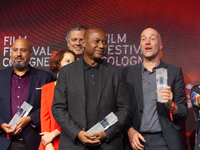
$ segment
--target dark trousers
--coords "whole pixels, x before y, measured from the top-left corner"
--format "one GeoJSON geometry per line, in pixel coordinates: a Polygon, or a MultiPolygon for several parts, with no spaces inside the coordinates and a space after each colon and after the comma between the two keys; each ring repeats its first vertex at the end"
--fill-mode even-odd
{"type": "Polygon", "coordinates": [[[145,146],[144,150],[169,150],[169,149],[165,141],[162,133],[161,132],[159,133],[142,133],[142,135],[146,141],[147,142],[142,142],[141,140],[141,144],[143,144],[145,146]]]}
{"type": "Polygon", "coordinates": [[[19,137],[21,138],[17,137],[12,137],[12,140],[10,145],[8,149],[9,150],[27,150],[25,142],[22,136],[19,137]]]}
{"type": "Polygon", "coordinates": [[[98,146],[92,147],[93,146],[89,147],[91,146],[86,146],[84,150],[102,150],[101,146],[98,146]]]}

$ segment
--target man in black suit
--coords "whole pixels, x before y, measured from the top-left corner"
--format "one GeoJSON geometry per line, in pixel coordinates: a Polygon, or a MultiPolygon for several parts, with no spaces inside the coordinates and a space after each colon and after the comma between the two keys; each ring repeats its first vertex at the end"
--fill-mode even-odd
{"type": "Polygon", "coordinates": [[[131,111],[130,109],[129,98],[125,84],[125,81],[122,76],[120,69],[107,63],[100,58],[105,54],[107,46],[107,40],[104,32],[98,28],[90,28],[85,32],[83,47],[85,48],[84,53],[84,57],[79,60],[61,68],[60,71],[56,86],[52,110],[55,119],[61,128],[60,142],[59,147],[60,150],[66,149],[81,150],[92,150],[90,149],[99,150],[119,150],[123,149],[121,131],[129,119],[131,111]],[[119,121],[106,130],[91,134],[85,132],[104,118],[104,117],[112,111],[118,118],[119,121]]]}
{"type": "Polygon", "coordinates": [[[11,59],[12,67],[7,68],[0,71],[0,123],[1,127],[0,132],[0,140],[1,150],[34,150],[38,149],[40,141],[40,109],[41,91],[41,87],[48,82],[52,81],[52,77],[51,74],[45,71],[34,68],[29,65],[29,63],[32,53],[32,47],[30,42],[27,39],[21,38],[15,41],[12,46],[12,50],[11,59]],[[18,122],[15,127],[10,126],[9,123],[12,118],[25,100],[28,103],[33,106],[32,110],[30,112],[27,117],[22,117],[18,122]]]}
{"type": "Polygon", "coordinates": [[[182,121],[186,119],[188,115],[188,111],[186,102],[185,87],[184,81],[181,68],[166,64],[161,61],[159,55],[159,50],[161,50],[163,46],[160,34],[156,30],[151,28],[147,28],[142,32],[140,40],[141,49],[143,56],[143,62],[134,66],[130,66],[124,69],[123,71],[126,78],[127,82],[128,89],[130,94],[131,104],[133,112],[130,123],[126,127],[129,139],[129,144],[127,149],[131,149],[144,150],[182,150],[184,149],[179,121],[182,121]],[[164,98],[168,102],[162,103],[157,102],[156,85],[156,72],[155,72],[157,68],[166,68],[168,73],[168,86],[161,91],[163,100],[164,98]],[[170,111],[172,112],[170,115],[170,111]]]}

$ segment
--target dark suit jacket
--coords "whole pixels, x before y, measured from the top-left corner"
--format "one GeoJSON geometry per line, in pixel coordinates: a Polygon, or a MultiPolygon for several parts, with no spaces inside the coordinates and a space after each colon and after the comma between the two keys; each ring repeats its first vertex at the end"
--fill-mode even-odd
{"type": "MultiPolygon", "coordinates": [[[[41,87],[45,84],[53,80],[51,74],[45,71],[37,69],[31,67],[30,72],[29,87],[28,94],[26,100],[27,102],[33,106],[32,110],[29,114],[32,120],[31,124],[28,124],[22,131],[24,136],[26,145],[28,149],[29,150],[34,150],[38,149],[40,141],[40,135],[39,137],[40,129],[40,109],[41,91],[41,87]],[[35,127],[31,126],[34,125],[35,127]]],[[[4,123],[9,123],[11,119],[11,85],[12,71],[12,67],[6,69],[0,70],[0,121],[0,125],[4,123]]],[[[1,150],[7,150],[10,144],[12,136],[10,136],[8,140],[4,131],[0,130],[0,140],[1,150]]]]}
{"type": "MultiPolygon", "coordinates": [[[[184,81],[181,68],[166,64],[162,62],[159,66],[161,68],[166,68],[168,72],[168,84],[171,88],[171,90],[173,94],[173,100],[176,104],[178,108],[178,110],[177,114],[173,116],[174,121],[171,121],[170,118],[169,111],[165,103],[158,103],[157,105],[157,109],[160,123],[163,134],[167,144],[170,149],[171,150],[184,150],[181,132],[181,128],[178,121],[182,121],[186,119],[188,115],[188,110],[186,102],[185,87],[184,81]]],[[[140,128],[143,109],[142,76],[142,63],[141,63],[134,66],[130,66],[126,68],[123,69],[123,72],[126,78],[128,89],[130,96],[132,109],[133,111],[130,123],[126,127],[127,129],[131,127],[132,127],[138,131],[139,131],[140,128]]]]}
{"type": "MultiPolygon", "coordinates": [[[[57,81],[52,109],[53,114],[55,119],[61,128],[61,132],[59,149],[61,150],[65,149],[74,150],[83,150],[85,146],[77,139],[77,136],[80,131],[86,129],[86,101],[85,92],[84,73],[83,58],[79,60],[68,65],[67,65],[60,69],[59,76],[57,81]]],[[[118,122],[105,131],[105,132],[109,138],[108,142],[104,141],[102,142],[101,147],[102,149],[117,150],[122,150],[122,143],[120,131],[126,124],[130,117],[131,109],[130,111],[129,98],[128,93],[125,85],[125,81],[122,76],[120,69],[107,63],[103,61],[100,67],[100,83],[98,95],[98,101],[97,118],[99,122],[107,115],[113,111],[118,118],[118,122]]]]}

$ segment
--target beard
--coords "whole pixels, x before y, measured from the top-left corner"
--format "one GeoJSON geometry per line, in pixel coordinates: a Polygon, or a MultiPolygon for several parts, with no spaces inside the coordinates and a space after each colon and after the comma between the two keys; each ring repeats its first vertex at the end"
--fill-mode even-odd
{"type": "Polygon", "coordinates": [[[12,61],[11,64],[15,67],[19,69],[25,67],[28,63],[23,62],[21,63],[17,63],[14,61],[12,61]]]}
{"type": "MultiPolygon", "coordinates": [[[[20,63],[13,61],[11,61],[11,64],[15,67],[19,69],[24,67],[28,64],[30,63],[27,63],[24,61],[20,63]]],[[[19,57],[15,58],[16,59],[19,57]]]]}

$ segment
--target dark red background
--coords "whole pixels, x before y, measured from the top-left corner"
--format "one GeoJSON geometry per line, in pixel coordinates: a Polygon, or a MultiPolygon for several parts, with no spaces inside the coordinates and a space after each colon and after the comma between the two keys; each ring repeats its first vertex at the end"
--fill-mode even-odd
{"type": "MultiPolygon", "coordinates": [[[[26,36],[31,42],[33,46],[37,48],[38,46],[46,48],[49,47],[50,52],[58,50],[67,46],[65,39],[68,28],[75,23],[80,23],[90,27],[98,27],[104,30],[108,34],[114,34],[114,41],[116,41],[117,34],[123,35],[126,34],[126,43],[108,43],[108,45],[116,45],[121,44],[134,45],[139,49],[139,40],[140,34],[146,27],[152,27],[156,29],[160,32],[164,46],[162,52],[162,59],[164,62],[182,67],[185,79],[187,96],[191,87],[192,86],[200,83],[200,58],[199,50],[200,32],[200,8],[199,10],[200,1],[176,1],[170,0],[158,1],[150,0],[152,1],[116,0],[68,0],[8,0],[4,1],[0,1],[0,65],[0,69],[4,69],[3,60],[10,57],[8,52],[4,57],[4,47],[11,47],[8,42],[4,46],[4,37],[9,36],[22,37],[26,36]]],[[[192,110],[189,96],[188,99],[188,105],[190,113],[188,118],[185,123],[185,130],[184,134],[185,146],[186,149],[193,149],[194,141],[194,133],[196,124],[192,110]]],[[[140,58],[142,54],[125,54],[124,48],[119,56],[116,52],[117,52],[114,48],[112,57],[120,59],[126,55],[129,59],[132,55],[140,58]]],[[[50,68],[47,66],[39,65],[35,67],[47,70],[50,68]]],[[[36,55],[37,58],[45,57],[49,57],[51,56],[36,55]]],[[[118,65],[115,63],[113,64],[123,68],[123,65],[118,65]]],[[[108,57],[112,55],[107,55],[108,57]]]]}

